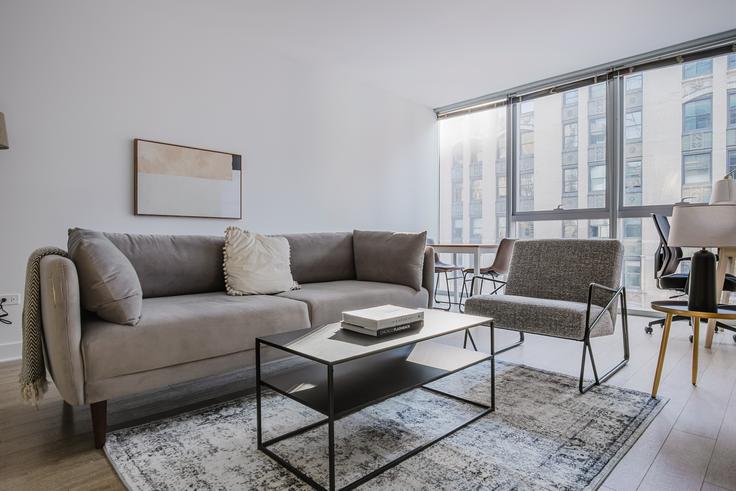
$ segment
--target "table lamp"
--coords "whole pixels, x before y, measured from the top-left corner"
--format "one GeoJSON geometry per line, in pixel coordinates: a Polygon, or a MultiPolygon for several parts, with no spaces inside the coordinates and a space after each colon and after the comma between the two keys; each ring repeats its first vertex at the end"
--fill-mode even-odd
{"type": "Polygon", "coordinates": [[[717,204],[721,203],[728,204],[736,204],[736,182],[733,178],[733,174],[736,173],[736,168],[724,175],[724,178],[719,180],[714,183],[711,195],[710,204],[717,204]]]}
{"type": "Polygon", "coordinates": [[[687,204],[674,205],[671,228],[669,236],[668,245],[674,247],[697,247],[701,249],[694,253],[691,260],[688,299],[688,310],[703,312],[717,312],[716,256],[705,248],[729,248],[736,247],[736,204],[691,205],[687,204]]]}

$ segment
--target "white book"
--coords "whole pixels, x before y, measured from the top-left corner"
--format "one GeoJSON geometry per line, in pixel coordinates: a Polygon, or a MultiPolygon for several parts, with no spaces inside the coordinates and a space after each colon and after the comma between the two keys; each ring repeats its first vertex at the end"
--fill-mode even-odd
{"type": "Polygon", "coordinates": [[[342,317],[343,322],[362,327],[375,330],[401,325],[423,320],[424,312],[417,309],[413,309],[391,305],[380,306],[364,309],[343,312],[342,317]]]}
{"type": "Polygon", "coordinates": [[[369,329],[343,322],[341,324],[342,329],[343,329],[375,337],[380,337],[389,335],[409,330],[422,328],[424,323],[423,321],[415,321],[417,322],[390,327],[379,329],[380,330],[369,329]]]}

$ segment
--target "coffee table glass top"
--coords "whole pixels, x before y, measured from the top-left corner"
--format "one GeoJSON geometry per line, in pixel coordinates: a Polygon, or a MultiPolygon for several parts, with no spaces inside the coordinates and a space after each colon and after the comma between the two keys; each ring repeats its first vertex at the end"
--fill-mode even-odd
{"type": "Polygon", "coordinates": [[[275,346],[286,351],[329,365],[341,363],[389,350],[413,344],[491,322],[490,318],[423,308],[424,314],[424,324],[422,328],[409,330],[384,337],[377,338],[341,329],[340,323],[335,323],[316,328],[304,329],[257,338],[265,344],[275,346]]]}

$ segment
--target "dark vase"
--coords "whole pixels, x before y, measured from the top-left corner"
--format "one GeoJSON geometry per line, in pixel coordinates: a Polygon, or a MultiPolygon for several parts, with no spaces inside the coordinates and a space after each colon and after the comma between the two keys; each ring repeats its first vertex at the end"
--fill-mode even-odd
{"type": "Polygon", "coordinates": [[[701,249],[693,254],[691,261],[691,266],[689,280],[688,310],[702,312],[717,312],[716,285],[716,259],[715,255],[705,249],[701,249]]]}

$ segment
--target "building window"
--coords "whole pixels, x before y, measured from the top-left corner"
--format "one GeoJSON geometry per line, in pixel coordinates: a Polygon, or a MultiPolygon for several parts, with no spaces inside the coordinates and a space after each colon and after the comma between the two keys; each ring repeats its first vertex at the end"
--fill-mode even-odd
{"type": "Polygon", "coordinates": [[[497,176],[496,186],[497,198],[501,198],[506,197],[507,192],[506,185],[506,177],[505,175],[503,176],[497,176]]]}
{"type": "Polygon", "coordinates": [[[643,82],[643,76],[640,74],[636,75],[633,75],[626,78],[625,87],[625,91],[631,91],[642,90],[643,82]]]}
{"type": "Polygon", "coordinates": [[[534,226],[533,222],[517,222],[517,235],[519,239],[534,239],[534,226]]]}
{"type": "Polygon", "coordinates": [[[482,238],[483,227],[482,218],[473,218],[470,222],[470,228],[471,226],[470,235],[470,242],[481,242],[482,238]]]}
{"type": "Polygon", "coordinates": [[[640,289],[641,287],[641,258],[626,258],[624,262],[624,281],[626,287],[640,289]]]}
{"type": "Polygon", "coordinates": [[[642,134],[642,111],[632,111],[625,114],[624,130],[626,141],[636,141],[641,140],[642,134]]]}
{"type": "Polygon", "coordinates": [[[605,97],[606,91],[606,86],[604,82],[599,84],[591,85],[589,88],[589,97],[592,99],[601,98],[605,97]]]}
{"type": "Polygon", "coordinates": [[[506,228],[506,218],[504,217],[499,217],[497,220],[497,232],[496,236],[498,241],[503,238],[507,237],[506,228]]]}
{"type": "Polygon", "coordinates": [[[590,220],[589,225],[589,237],[594,239],[599,238],[609,238],[609,229],[608,220],[603,219],[601,220],[590,220]]]}
{"type": "Polygon", "coordinates": [[[534,156],[534,131],[522,130],[520,134],[520,158],[530,158],[534,156]]]}
{"type": "Polygon", "coordinates": [[[563,220],[562,223],[562,238],[578,238],[578,224],[576,220],[563,220]]]}
{"type": "Polygon", "coordinates": [[[736,171],[736,149],[729,149],[727,153],[727,172],[730,173],[734,171],[736,171]]]}
{"type": "Polygon", "coordinates": [[[704,76],[712,74],[712,57],[707,59],[697,60],[683,64],[683,79],[685,80],[697,77],[704,76]]]}
{"type": "Polygon", "coordinates": [[[727,70],[731,70],[736,69],[736,54],[730,54],[732,55],[728,55],[727,62],[727,70]]]}
{"type": "Polygon", "coordinates": [[[569,150],[576,149],[578,145],[578,126],[577,122],[564,124],[563,129],[563,150],[569,150]]]}
{"type": "Polygon", "coordinates": [[[736,92],[728,92],[728,124],[729,128],[732,127],[736,127],[736,92]]]}
{"type": "Polygon", "coordinates": [[[520,175],[519,190],[519,205],[520,211],[529,211],[533,209],[534,187],[534,173],[525,173],[520,175]]]}
{"type": "Polygon", "coordinates": [[[640,239],[642,234],[642,228],[641,219],[635,218],[631,219],[623,219],[623,237],[626,239],[640,239]]]}
{"type": "Polygon", "coordinates": [[[578,172],[577,168],[564,168],[563,171],[563,193],[578,193],[578,172]]]}
{"type": "Polygon", "coordinates": [[[683,104],[683,133],[707,130],[711,130],[712,116],[712,110],[711,97],[708,96],[703,98],[687,102],[683,104]]]}
{"type": "Polygon", "coordinates": [[[711,153],[702,153],[700,154],[691,154],[683,155],[683,185],[710,185],[711,181],[710,169],[711,167],[711,153]]]}
{"type": "Polygon", "coordinates": [[[606,187],[606,165],[591,165],[589,168],[589,191],[592,192],[605,191],[606,187]]]}
{"type": "Polygon", "coordinates": [[[604,115],[603,117],[591,118],[589,122],[589,145],[605,144],[606,138],[606,119],[604,115]]]}
{"type": "Polygon", "coordinates": [[[569,91],[564,93],[563,96],[563,104],[567,106],[577,105],[578,101],[578,93],[577,89],[575,90],[569,91]]]}
{"type": "Polygon", "coordinates": [[[470,199],[473,201],[478,201],[482,200],[483,192],[482,184],[482,180],[472,180],[470,188],[470,199]]]}
{"type": "Polygon", "coordinates": [[[627,206],[640,206],[642,203],[642,170],[641,161],[637,160],[638,161],[629,161],[625,163],[624,190],[624,204],[627,206]]]}

